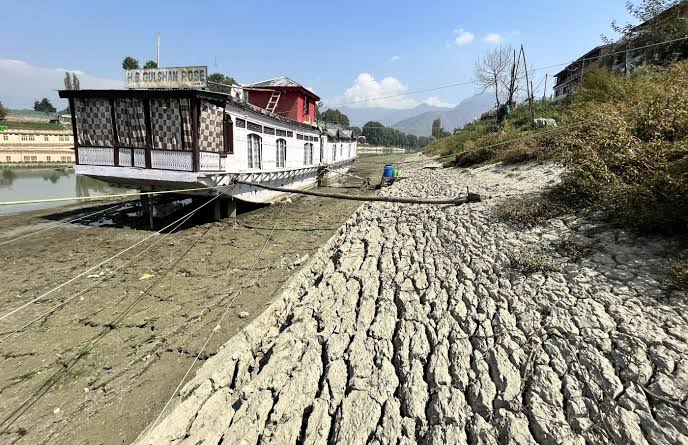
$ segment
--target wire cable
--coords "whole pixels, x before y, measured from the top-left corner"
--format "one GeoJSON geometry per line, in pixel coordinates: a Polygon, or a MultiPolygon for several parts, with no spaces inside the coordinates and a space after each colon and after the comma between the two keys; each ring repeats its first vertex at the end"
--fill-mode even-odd
{"type": "Polygon", "coordinates": [[[209,187],[203,187],[183,189],[166,190],[149,192],[137,192],[120,194],[77,197],[70,197],[52,198],[28,200],[6,201],[0,202],[0,206],[29,204],[36,203],[42,203],[68,201],[101,200],[124,197],[143,196],[163,194],[210,190],[224,187],[222,186],[211,186],[209,187]]]}
{"type": "Polygon", "coordinates": [[[234,301],[241,293],[248,280],[249,275],[253,272],[255,272],[255,268],[272,236],[286,208],[286,204],[282,204],[280,212],[276,219],[271,231],[255,258],[250,271],[246,275],[239,289],[228,303],[226,308],[219,320],[217,325],[213,329],[191,364],[177,386],[171,396],[166,403],[158,416],[148,429],[143,440],[144,444],[171,402],[177,394],[186,379],[197,362],[212,338],[221,328],[221,324],[231,308],[234,301]]]}
{"type": "Polygon", "coordinates": [[[11,239],[6,241],[0,242],[0,246],[8,244],[18,240],[22,239],[42,233],[43,233],[59,226],[73,223],[92,216],[111,210],[123,204],[119,203],[114,205],[86,215],[66,221],[58,221],[52,225],[43,229],[11,239]]]}
{"type": "MultiPolygon", "coordinates": [[[[11,332],[7,333],[0,341],[0,345],[34,323],[48,316],[74,299],[95,288],[104,282],[109,277],[103,277],[93,284],[78,292],[37,317],[11,332]]],[[[115,273],[144,254],[147,251],[164,240],[168,236],[175,232],[180,227],[188,221],[195,213],[195,211],[186,215],[185,219],[169,231],[162,235],[161,237],[131,258],[114,269],[111,273],[115,273]]]]}
{"type": "MultiPolygon", "coordinates": [[[[1,321],[30,305],[42,299],[69,284],[75,281],[90,272],[96,269],[118,257],[146,241],[152,237],[161,234],[161,232],[167,229],[182,220],[186,215],[183,216],[175,221],[145,238],[139,241],[116,254],[102,261],[96,265],[42,294],[35,298],[12,310],[0,317],[0,321],[1,321]]],[[[218,194],[192,211],[194,213],[217,199],[232,185],[228,185],[223,192],[218,194]]]]}

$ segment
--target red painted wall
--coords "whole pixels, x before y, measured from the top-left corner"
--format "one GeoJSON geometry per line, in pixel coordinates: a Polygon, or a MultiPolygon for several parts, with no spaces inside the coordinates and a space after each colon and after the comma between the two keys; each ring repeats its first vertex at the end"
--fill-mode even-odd
{"type": "MultiPolygon", "coordinates": [[[[315,102],[311,97],[309,100],[309,112],[307,116],[303,109],[304,105],[305,95],[297,90],[283,90],[276,109],[276,113],[283,117],[302,122],[308,121],[313,122],[315,119],[315,102]]],[[[272,93],[269,91],[249,91],[248,97],[250,103],[261,108],[266,108],[272,93]]]]}

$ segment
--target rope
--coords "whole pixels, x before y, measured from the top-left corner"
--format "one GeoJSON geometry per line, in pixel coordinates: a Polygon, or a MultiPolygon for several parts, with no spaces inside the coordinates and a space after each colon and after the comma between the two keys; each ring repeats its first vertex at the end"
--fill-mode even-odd
{"type": "Polygon", "coordinates": [[[182,378],[174,391],[155,420],[150,426],[143,440],[144,444],[149,436],[161,418],[171,402],[177,394],[186,379],[216,332],[221,329],[221,324],[231,308],[234,301],[241,293],[248,280],[250,274],[255,271],[255,268],[272,236],[286,208],[286,204],[283,204],[280,212],[267,238],[256,257],[250,270],[245,276],[243,281],[239,289],[228,303],[226,308],[219,320],[217,325],[213,329],[191,364],[182,378]]]}
{"type": "Polygon", "coordinates": [[[80,201],[85,200],[100,200],[123,197],[141,196],[162,194],[186,192],[207,190],[219,188],[223,186],[213,186],[209,187],[204,187],[184,189],[167,190],[154,192],[137,192],[121,194],[105,195],[78,197],[70,197],[54,198],[29,200],[7,201],[0,202],[0,206],[11,205],[17,205],[37,203],[42,203],[66,201],[72,201],[76,200],[80,201]]]}
{"type": "MultiPolygon", "coordinates": [[[[161,229],[153,233],[147,237],[139,241],[116,254],[106,259],[94,266],[57,286],[7,313],[0,318],[1,321],[28,306],[42,299],[69,284],[75,281],[90,272],[96,269],[118,257],[146,241],[154,236],[158,235],[163,231],[174,225],[186,217],[189,214],[187,214],[161,229]]],[[[199,210],[220,197],[220,193],[208,201],[202,204],[190,213],[194,214],[199,210]]],[[[225,191],[232,185],[230,185],[225,187],[225,191]]]]}
{"type": "Polygon", "coordinates": [[[5,241],[0,243],[0,246],[11,243],[18,240],[42,233],[64,224],[68,224],[99,214],[115,208],[121,205],[120,203],[114,205],[98,211],[76,218],[63,222],[59,221],[52,225],[46,228],[20,236],[16,238],[5,241]]]}
{"type": "Polygon", "coordinates": [[[359,196],[333,193],[319,192],[272,186],[251,182],[236,180],[234,183],[286,193],[300,194],[319,197],[357,201],[370,202],[382,202],[412,204],[421,204],[444,205],[444,204],[457,205],[480,201],[480,196],[470,192],[466,197],[437,199],[409,198],[405,197],[366,196],[359,196]]]}
{"type": "MultiPolygon", "coordinates": [[[[103,277],[93,284],[73,295],[37,317],[11,332],[7,333],[7,335],[0,340],[0,344],[11,338],[34,323],[48,316],[74,299],[93,289],[103,283],[108,277],[103,277]]],[[[114,273],[120,270],[130,263],[137,259],[147,251],[164,240],[168,236],[174,232],[191,218],[196,211],[187,215],[183,221],[162,236],[133,257],[120,265],[111,272],[114,273]]]]}

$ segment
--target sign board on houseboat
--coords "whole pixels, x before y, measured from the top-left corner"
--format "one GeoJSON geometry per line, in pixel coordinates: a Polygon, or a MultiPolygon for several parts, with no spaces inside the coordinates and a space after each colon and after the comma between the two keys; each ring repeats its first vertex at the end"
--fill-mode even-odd
{"type": "Polygon", "coordinates": [[[141,88],[205,88],[207,85],[207,66],[189,66],[187,67],[171,67],[147,69],[139,69],[125,70],[125,87],[130,89],[141,88]]]}

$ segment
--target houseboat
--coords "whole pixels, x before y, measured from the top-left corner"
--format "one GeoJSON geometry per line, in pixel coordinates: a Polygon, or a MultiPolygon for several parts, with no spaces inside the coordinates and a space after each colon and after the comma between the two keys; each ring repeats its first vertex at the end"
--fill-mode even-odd
{"type": "MultiPolygon", "coordinates": [[[[145,77],[149,84],[134,83],[134,87],[117,90],[61,90],[58,95],[69,100],[71,111],[77,174],[102,180],[114,186],[148,191],[175,190],[209,187],[215,188],[200,192],[211,196],[221,192],[229,198],[256,203],[267,203],[277,200],[283,193],[240,184],[225,187],[238,180],[274,186],[302,189],[316,185],[320,175],[331,175],[348,170],[356,157],[357,147],[356,140],[349,130],[328,128],[318,125],[315,118],[317,95],[290,79],[283,77],[241,86],[233,85],[227,93],[208,90],[204,73],[182,76],[186,68],[163,68],[164,75],[149,73],[145,77]],[[163,79],[159,85],[154,84],[157,78],[163,79]]],[[[128,71],[127,79],[144,79],[143,75],[134,78],[128,71]]]]}

